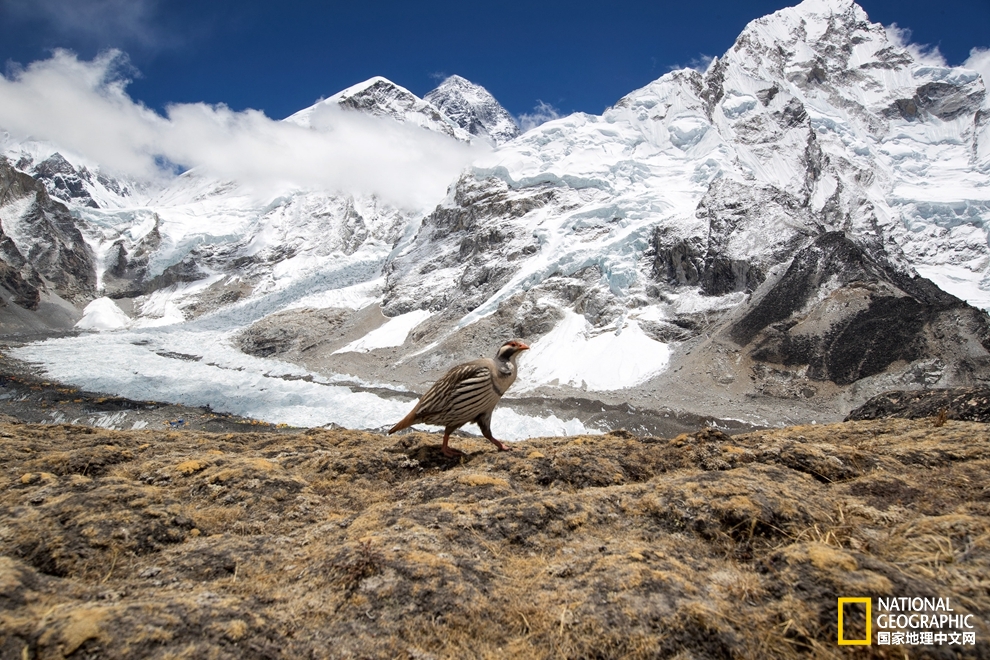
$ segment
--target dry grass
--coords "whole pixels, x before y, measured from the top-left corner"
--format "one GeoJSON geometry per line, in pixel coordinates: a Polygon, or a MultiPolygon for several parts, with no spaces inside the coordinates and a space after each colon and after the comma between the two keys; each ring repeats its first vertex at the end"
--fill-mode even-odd
{"type": "MultiPolygon", "coordinates": [[[[672,439],[613,436],[530,440],[511,453],[494,453],[487,442],[460,438],[463,460],[443,459],[435,436],[416,433],[390,438],[360,432],[315,430],[296,434],[205,434],[197,432],[117,432],[66,426],[0,426],[0,658],[40,658],[714,658],[901,657],[899,648],[841,649],[835,644],[837,596],[948,596],[959,609],[983,615],[990,610],[990,439],[983,423],[874,420],[774,430],[731,437],[709,430],[672,439]]],[[[982,618],[973,657],[990,656],[986,619],[982,618]]]]}

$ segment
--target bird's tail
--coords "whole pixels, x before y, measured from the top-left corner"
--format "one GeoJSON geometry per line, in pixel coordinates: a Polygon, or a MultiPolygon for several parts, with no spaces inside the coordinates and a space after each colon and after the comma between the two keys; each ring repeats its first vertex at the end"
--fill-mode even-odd
{"type": "Polygon", "coordinates": [[[395,432],[409,427],[416,423],[416,410],[414,409],[405,417],[387,431],[387,434],[391,434],[395,432]]]}

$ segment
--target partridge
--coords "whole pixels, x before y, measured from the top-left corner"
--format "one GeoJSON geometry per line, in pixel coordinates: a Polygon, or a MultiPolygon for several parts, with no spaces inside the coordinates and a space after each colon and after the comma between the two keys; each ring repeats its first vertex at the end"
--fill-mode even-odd
{"type": "Polygon", "coordinates": [[[512,449],[493,437],[490,426],[493,411],[503,394],[516,379],[517,371],[515,361],[518,353],[530,347],[516,339],[501,345],[494,359],[484,358],[458,365],[452,368],[423,395],[410,413],[389,430],[390,434],[418,423],[441,426],[445,427],[441,452],[450,458],[464,453],[448,446],[449,436],[453,431],[467,423],[476,423],[484,436],[502,452],[512,449]]]}

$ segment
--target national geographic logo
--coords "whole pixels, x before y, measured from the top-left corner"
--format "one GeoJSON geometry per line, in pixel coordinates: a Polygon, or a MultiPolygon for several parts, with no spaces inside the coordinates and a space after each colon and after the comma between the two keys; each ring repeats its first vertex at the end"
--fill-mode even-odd
{"type": "Polygon", "coordinates": [[[879,645],[970,646],[977,644],[972,614],[956,613],[949,598],[919,597],[880,597],[876,599],[876,611],[871,597],[844,597],[838,599],[838,645],[873,645],[874,639],[873,632],[876,628],[875,644],[879,645]]]}
{"type": "Polygon", "coordinates": [[[868,597],[849,597],[838,599],[838,645],[871,645],[872,599],[868,597]],[[859,639],[847,639],[845,636],[846,630],[844,616],[845,604],[865,604],[865,634],[863,638],[859,639]]]}

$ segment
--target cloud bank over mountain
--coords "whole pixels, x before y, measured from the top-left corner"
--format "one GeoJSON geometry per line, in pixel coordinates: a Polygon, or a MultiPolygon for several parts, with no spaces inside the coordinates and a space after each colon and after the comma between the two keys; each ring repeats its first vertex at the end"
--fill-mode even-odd
{"type": "Polygon", "coordinates": [[[50,142],[119,175],[145,180],[168,178],[178,170],[198,168],[206,175],[253,185],[265,191],[318,187],[376,195],[400,207],[419,208],[442,197],[448,183],[486,146],[461,143],[430,131],[363,114],[324,108],[319,131],[271,119],[258,110],[235,111],[222,104],[191,103],[169,105],[164,117],[131,98],[126,91],[132,73],[125,54],[110,50],[87,62],[68,50],[58,50],[47,60],[37,61],[0,79],[0,123],[12,138],[50,142]]]}

